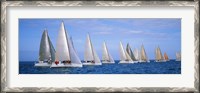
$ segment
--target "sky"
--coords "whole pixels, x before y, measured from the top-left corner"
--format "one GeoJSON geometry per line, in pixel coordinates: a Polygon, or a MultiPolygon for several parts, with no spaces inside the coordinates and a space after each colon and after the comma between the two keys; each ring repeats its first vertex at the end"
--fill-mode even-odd
{"type": "Polygon", "coordinates": [[[147,55],[149,59],[155,59],[155,47],[159,46],[163,55],[165,51],[171,59],[175,59],[175,53],[181,50],[181,19],[175,18],[122,18],[118,19],[114,18],[87,18],[89,19],[84,18],[80,19],[74,18],[69,19],[19,19],[19,61],[37,61],[39,56],[39,49],[41,37],[43,32],[45,28],[48,30],[48,34],[52,42],[55,49],[56,49],[56,43],[58,32],[60,28],[61,22],[64,21],[65,27],[68,33],[72,38],[74,46],[77,52],[80,59],[83,60],[84,58],[84,53],[87,33],[89,33],[93,46],[101,60],[102,54],[102,46],[104,41],[106,42],[108,50],[112,56],[115,60],[119,60],[119,42],[121,41],[125,49],[128,42],[133,50],[135,48],[139,49],[143,43],[147,55]]]}

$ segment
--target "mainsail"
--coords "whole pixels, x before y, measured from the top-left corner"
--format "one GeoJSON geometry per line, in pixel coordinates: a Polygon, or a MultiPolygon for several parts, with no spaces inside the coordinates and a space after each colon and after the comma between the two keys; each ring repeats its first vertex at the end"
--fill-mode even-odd
{"type": "Polygon", "coordinates": [[[133,61],[136,61],[136,59],[129,44],[127,44],[126,51],[133,61]]]}
{"type": "Polygon", "coordinates": [[[57,44],[56,49],[56,56],[57,58],[55,59],[62,61],[71,61],[71,63],[77,63],[81,64],[81,62],[75,51],[73,47],[72,42],[69,38],[67,31],[66,31],[64,26],[64,22],[62,22],[61,25],[60,30],[58,34],[57,44]]]}
{"type": "Polygon", "coordinates": [[[114,62],[114,60],[110,54],[109,54],[105,41],[103,44],[103,53],[102,60],[105,61],[114,62]]]}
{"type": "Polygon", "coordinates": [[[180,52],[176,52],[176,61],[181,61],[181,53],[180,52]]]}
{"type": "Polygon", "coordinates": [[[133,52],[136,60],[139,60],[139,53],[138,49],[135,48],[133,52]]]}
{"type": "Polygon", "coordinates": [[[163,58],[161,51],[159,47],[157,47],[156,50],[156,61],[160,61],[164,59],[163,58]]]}
{"type": "Polygon", "coordinates": [[[121,61],[132,61],[132,60],[128,53],[124,50],[122,43],[120,41],[120,57],[121,61]]]}
{"type": "Polygon", "coordinates": [[[143,44],[141,47],[140,56],[140,60],[143,61],[148,61],[148,60],[143,44]]]}
{"type": "Polygon", "coordinates": [[[56,47],[56,54],[59,60],[62,61],[69,61],[70,59],[69,49],[67,37],[67,32],[66,34],[64,24],[62,21],[58,35],[56,47]]]}
{"type": "Polygon", "coordinates": [[[86,39],[86,43],[85,50],[84,59],[86,62],[89,61],[93,61],[94,59],[92,47],[89,34],[88,34],[86,39]]]}
{"type": "Polygon", "coordinates": [[[42,35],[42,36],[40,44],[39,57],[39,61],[43,61],[41,62],[46,61],[51,61],[51,62],[55,60],[55,51],[53,46],[51,42],[46,29],[45,29],[42,35]]]}
{"type": "Polygon", "coordinates": [[[96,63],[100,63],[101,62],[95,50],[94,49],[92,44],[90,38],[89,34],[87,34],[86,44],[84,58],[85,62],[90,61],[94,61],[96,63]]]}
{"type": "Polygon", "coordinates": [[[104,41],[103,46],[103,51],[102,60],[105,61],[110,61],[110,58],[108,52],[107,47],[104,41]]]}

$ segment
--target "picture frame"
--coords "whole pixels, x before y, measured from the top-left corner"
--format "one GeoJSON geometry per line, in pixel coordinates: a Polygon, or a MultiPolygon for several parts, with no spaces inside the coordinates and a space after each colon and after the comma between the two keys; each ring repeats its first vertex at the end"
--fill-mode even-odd
{"type": "Polygon", "coordinates": [[[66,92],[192,92],[199,93],[199,1],[59,1],[61,2],[55,1],[2,1],[1,4],[1,92],[61,92],[59,91],[66,92]],[[34,7],[47,6],[52,7],[57,6],[61,7],[68,6],[70,7],[77,6],[81,7],[86,6],[95,7],[104,6],[111,7],[109,6],[121,7],[125,6],[130,7],[137,6],[135,7],[146,6],[160,6],[185,7],[190,6],[194,7],[195,14],[194,15],[194,22],[195,20],[194,27],[195,38],[194,45],[195,49],[194,52],[195,56],[194,79],[194,86],[193,88],[187,87],[150,87],[152,86],[146,87],[64,87],[60,88],[52,87],[8,87],[7,85],[7,81],[9,77],[7,77],[7,59],[10,59],[6,56],[8,55],[7,47],[7,37],[6,32],[8,28],[7,27],[7,11],[8,7],[19,7],[22,6],[36,6],[34,7]]]}

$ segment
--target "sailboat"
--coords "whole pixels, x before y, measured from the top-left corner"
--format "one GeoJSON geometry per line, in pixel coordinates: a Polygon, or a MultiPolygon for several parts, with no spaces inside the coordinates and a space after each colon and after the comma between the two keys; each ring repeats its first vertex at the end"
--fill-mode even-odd
{"type": "Polygon", "coordinates": [[[74,46],[73,48],[72,42],[68,35],[67,31],[66,31],[64,26],[64,22],[62,22],[60,28],[58,35],[56,46],[56,58],[55,62],[52,63],[51,67],[82,67],[82,65],[81,61],[77,55],[77,53],[75,51],[74,46]]]}
{"type": "Polygon", "coordinates": [[[181,53],[180,52],[176,52],[176,61],[181,61],[181,53]]]}
{"type": "Polygon", "coordinates": [[[167,62],[163,59],[165,58],[163,57],[160,49],[159,46],[158,46],[155,51],[155,53],[156,57],[155,62],[167,62]]]}
{"type": "Polygon", "coordinates": [[[139,62],[151,62],[149,61],[144,48],[144,45],[142,44],[140,52],[140,55],[139,62]]]}
{"type": "Polygon", "coordinates": [[[135,63],[137,63],[138,62],[135,57],[129,44],[128,42],[126,49],[126,51],[133,61],[135,63]]]}
{"type": "Polygon", "coordinates": [[[164,59],[165,61],[169,61],[169,58],[166,52],[164,54],[164,59]]]}
{"type": "Polygon", "coordinates": [[[90,35],[88,33],[87,35],[86,44],[84,57],[84,61],[83,65],[102,65],[102,64],[94,48],[90,39],[90,35]]]}
{"type": "Polygon", "coordinates": [[[133,52],[134,55],[136,60],[138,61],[139,59],[139,53],[138,49],[135,48],[133,52]]]}
{"type": "Polygon", "coordinates": [[[120,48],[119,46],[120,50],[120,60],[119,64],[124,63],[135,63],[133,61],[127,52],[128,51],[125,51],[121,42],[120,43],[120,48]]]}
{"type": "Polygon", "coordinates": [[[34,66],[50,66],[53,61],[54,63],[55,59],[55,50],[48,35],[48,33],[46,29],[45,29],[42,35],[41,42],[40,42],[39,57],[39,62],[34,64],[36,65],[34,66]]]}
{"type": "Polygon", "coordinates": [[[105,41],[103,44],[103,52],[102,59],[102,63],[115,63],[114,60],[108,51],[105,41]]]}

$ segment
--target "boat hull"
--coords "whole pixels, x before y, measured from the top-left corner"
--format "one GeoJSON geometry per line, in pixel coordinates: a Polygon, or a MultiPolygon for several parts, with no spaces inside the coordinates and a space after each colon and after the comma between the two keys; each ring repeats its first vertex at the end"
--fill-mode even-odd
{"type": "Polygon", "coordinates": [[[35,65],[33,66],[38,67],[50,67],[52,65],[48,63],[35,63],[35,65]]]}
{"type": "Polygon", "coordinates": [[[60,63],[56,65],[54,62],[50,67],[52,68],[65,67],[82,67],[82,64],[76,64],[72,63],[68,64],[60,63]]]}
{"type": "Polygon", "coordinates": [[[93,63],[89,62],[87,63],[83,63],[83,65],[102,65],[102,63],[93,63]]]}
{"type": "Polygon", "coordinates": [[[165,60],[157,60],[154,62],[168,62],[165,60]]]}
{"type": "Polygon", "coordinates": [[[134,63],[134,61],[121,61],[117,64],[129,64],[134,63]]]}
{"type": "Polygon", "coordinates": [[[115,62],[114,61],[110,62],[106,61],[102,61],[102,63],[107,64],[114,64],[115,62]]]}
{"type": "Polygon", "coordinates": [[[149,61],[141,60],[137,62],[141,63],[145,62],[143,63],[147,62],[151,62],[149,61]]]}

